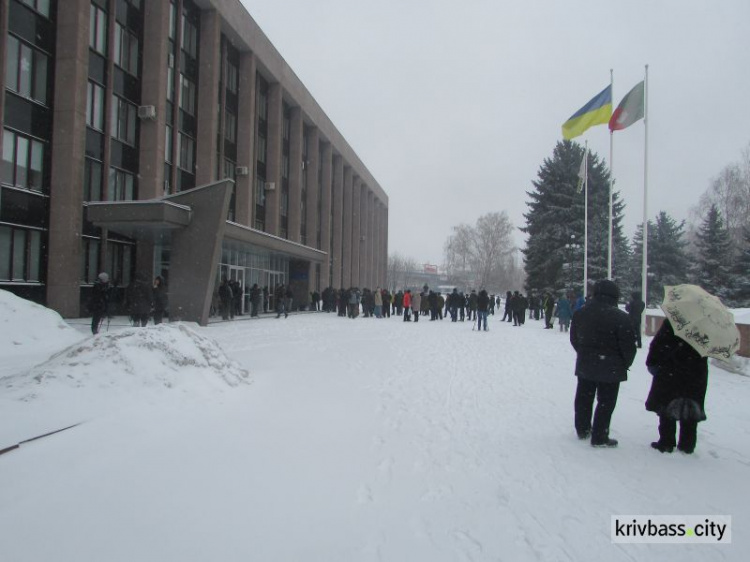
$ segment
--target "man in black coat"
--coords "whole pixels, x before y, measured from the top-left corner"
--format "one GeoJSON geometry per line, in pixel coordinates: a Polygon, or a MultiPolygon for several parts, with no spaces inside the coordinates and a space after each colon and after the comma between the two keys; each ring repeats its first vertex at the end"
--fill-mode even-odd
{"type": "Polygon", "coordinates": [[[635,335],[637,348],[642,348],[641,331],[641,317],[645,308],[645,304],[641,297],[641,293],[636,291],[631,293],[631,300],[626,304],[625,309],[628,312],[635,335]]]}
{"type": "Polygon", "coordinates": [[[577,354],[575,373],[578,379],[575,401],[575,427],[580,439],[591,438],[591,445],[597,447],[617,447],[617,441],[609,438],[609,424],[616,405],[620,382],[627,380],[627,372],[636,355],[635,340],[630,320],[627,314],[618,308],[619,289],[613,281],[605,279],[597,282],[594,288],[594,297],[587,305],[574,313],[570,333],[570,341],[577,354]],[[592,424],[593,401],[596,396],[597,405],[592,424]]]}

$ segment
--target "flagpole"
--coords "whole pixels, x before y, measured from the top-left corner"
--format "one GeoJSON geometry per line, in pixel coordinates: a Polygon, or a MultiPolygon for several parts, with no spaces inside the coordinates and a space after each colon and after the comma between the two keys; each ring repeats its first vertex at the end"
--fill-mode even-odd
{"type": "MultiPolygon", "coordinates": [[[[648,283],[647,279],[648,257],[648,212],[647,208],[648,178],[648,65],[645,65],[644,94],[644,132],[645,136],[644,149],[644,180],[643,203],[643,241],[642,264],[642,297],[647,306],[648,304],[648,283]]],[[[642,318],[641,329],[642,333],[646,315],[644,314],[642,318]]]]}
{"type": "Polygon", "coordinates": [[[586,139],[585,145],[584,158],[584,183],[585,205],[584,234],[584,273],[583,292],[584,300],[587,296],[588,274],[587,268],[588,260],[588,144],[586,139]]]}
{"type": "MultiPolygon", "coordinates": [[[[610,129],[610,171],[609,194],[609,213],[608,256],[608,279],[612,279],[613,238],[613,184],[614,180],[613,169],[613,131],[610,129]]],[[[612,93],[612,99],[614,99],[613,78],[613,69],[610,69],[610,85],[612,93]]]]}

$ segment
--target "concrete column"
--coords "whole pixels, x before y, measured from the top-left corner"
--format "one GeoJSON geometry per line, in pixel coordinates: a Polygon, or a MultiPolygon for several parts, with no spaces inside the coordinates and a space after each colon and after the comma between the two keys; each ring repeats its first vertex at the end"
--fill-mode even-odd
{"type": "Polygon", "coordinates": [[[373,196],[372,214],[373,218],[373,226],[372,241],[373,245],[372,250],[372,277],[376,286],[378,285],[383,286],[379,281],[380,277],[380,263],[379,258],[380,256],[379,249],[381,233],[381,225],[380,221],[381,207],[379,200],[373,196]]]}
{"type": "Polygon", "coordinates": [[[169,30],[169,15],[170,7],[168,2],[147,2],[143,4],[144,14],[143,53],[149,53],[142,60],[141,96],[141,105],[154,106],[156,110],[156,118],[152,120],[140,120],[138,199],[151,199],[164,196],[164,175],[166,136],[166,97],[168,73],[168,58],[167,41],[169,30]]]}
{"type": "MultiPolygon", "coordinates": [[[[6,55],[8,32],[8,20],[9,0],[0,0],[0,76],[5,77],[6,69],[6,55]]],[[[0,88],[0,128],[4,127],[5,88],[0,88]]],[[[2,136],[0,136],[0,151],[2,151],[2,136]]]]}
{"type": "Polygon", "coordinates": [[[351,282],[353,286],[363,288],[362,279],[360,270],[362,242],[361,238],[362,234],[361,222],[362,222],[361,196],[362,192],[362,180],[358,177],[352,177],[352,235],[351,258],[351,282]]]}
{"type": "Polygon", "coordinates": [[[332,148],[329,142],[320,146],[319,142],[319,150],[322,151],[322,158],[320,158],[320,163],[322,171],[321,200],[321,245],[320,249],[328,254],[327,255],[322,270],[323,286],[339,287],[333,284],[333,280],[329,275],[333,253],[333,247],[331,243],[332,225],[331,217],[333,165],[332,158],[332,148]]]}
{"type": "Polygon", "coordinates": [[[373,256],[375,235],[374,234],[374,216],[373,191],[367,189],[366,210],[365,216],[367,223],[367,230],[365,239],[366,253],[366,278],[370,286],[373,288],[377,285],[376,278],[374,274],[374,263],[373,256]]]}
{"type": "Polygon", "coordinates": [[[292,107],[290,118],[290,142],[289,198],[288,225],[288,240],[301,243],[301,204],[303,164],[302,160],[303,124],[301,107],[292,107]]]}
{"type": "Polygon", "coordinates": [[[333,248],[331,259],[333,263],[333,287],[337,289],[344,288],[343,269],[343,249],[344,231],[343,227],[344,207],[344,183],[343,158],[339,155],[334,155],[333,160],[332,198],[333,214],[332,212],[333,248]]]}
{"type": "Polygon", "coordinates": [[[388,207],[384,205],[382,221],[383,227],[383,232],[380,249],[381,255],[381,262],[382,266],[381,273],[381,283],[385,283],[387,278],[388,254],[388,247],[389,243],[388,236],[388,207]]]}
{"type": "Polygon", "coordinates": [[[344,166],[343,210],[343,231],[342,282],[346,288],[352,287],[352,234],[353,212],[353,176],[351,166],[344,166]]]}
{"type": "MultiPolygon", "coordinates": [[[[314,248],[321,249],[323,245],[322,235],[318,243],[319,217],[318,211],[321,198],[319,182],[319,132],[317,128],[310,128],[308,131],[307,146],[307,159],[304,172],[307,179],[307,201],[306,212],[307,234],[307,245],[314,248]]],[[[321,269],[321,278],[324,277],[323,271],[321,269]]],[[[325,270],[325,278],[327,280],[327,270],[325,270]]]]}
{"type": "Polygon", "coordinates": [[[200,55],[200,67],[197,104],[196,172],[196,186],[210,183],[216,179],[217,161],[217,137],[220,123],[217,109],[219,102],[219,84],[221,77],[221,18],[216,10],[209,10],[201,12],[200,37],[199,43],[200,55]]]}
{"type": "Polygon", "coordinates": [[[275,184],[275,190],[266,190],[266,217],[265,224],[267,233],[279,236],[280,212],[281,170],[282,161],[283,123],[283,107],[282,88],[279,83],[271,83],[268,89],[268,122],[266,180],[275,184]]]}
{"type": "Polygon", "coordinates": [[[253,226],[254,198],[254,189],[256,174],[256,164],[254,155],[256,115],[256,77],[257,65],[255,55],[249,52],[240,54],[237,137],[237,164],[248,168],[248,175],[244,176],[236,175],[236,219],[238,223],[247,226],[253,226]]]}
{"type": "Polygon", "coordinates": [[[83,218],[83,180],[86,128],[87,79],[88,72],[90,0],[70,0],[57,14],[54,98],[55,102],[52,138],[51,179],[49,207],[50,211],[47,278],[47,305],[65,317],[79,316],[80,266],[82,247],[80,234],[83,218]]]}

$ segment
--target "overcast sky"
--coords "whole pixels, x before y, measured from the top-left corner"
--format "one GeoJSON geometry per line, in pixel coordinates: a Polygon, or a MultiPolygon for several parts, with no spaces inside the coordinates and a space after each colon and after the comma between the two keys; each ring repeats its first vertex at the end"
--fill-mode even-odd
{"type": "MultiPolygon", "coordinates": [[[[246,8],[389,195],[389,253],[397,252],[423,263],[442,264],[444,243],[455,224],[474,224],[483,213],[506,210],[515,226],[523,226],[527,195],[544,159],[551,156],[563,122],[610,82],[610,69],[614,69],[614,107],[644,75],[644,65],[649,64],[648,217],[663,209],[679,220],[688,218],[688,213],[724,166],[739,160],[750,139],[750,0],[630,0],[626,2],[581,1],[419,0],[242,0],[246,8]]],[[[644,153],[643,121],[615,134],[613,167],[617,186],[626,204],[625,231],[630,237],[643,215],[644,153]]],[[[576,138],[609,162],[609,131],[603,124],[576,138]]],[[[522,246],[525,237],[519,231],[516,242],[522,246]]]]}

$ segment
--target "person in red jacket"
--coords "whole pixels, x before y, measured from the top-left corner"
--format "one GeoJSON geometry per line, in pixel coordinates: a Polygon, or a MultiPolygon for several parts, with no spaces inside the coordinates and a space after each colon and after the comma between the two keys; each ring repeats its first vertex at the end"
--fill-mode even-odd
{"type": "Polygon", "coordinates": [[[404,321],[411,321],[410,313],[411,309],[411,294],[410,290],[406,290],[403,297],[403,302],[404,310],[403,315],[404,321]]]}

